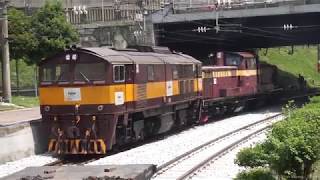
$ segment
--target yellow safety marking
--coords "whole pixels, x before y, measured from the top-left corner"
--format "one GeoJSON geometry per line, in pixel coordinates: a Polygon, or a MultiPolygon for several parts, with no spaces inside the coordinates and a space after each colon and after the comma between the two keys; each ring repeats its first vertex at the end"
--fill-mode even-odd
{"type": "Polygon", "coordinates": [[[49,141],[48,150],[49,152],[54,151],[55,151],[57,147],[57,143],[54,142],[57,140],[52,139],[49,141]],[[55,143],[55,148],[53,147],[54,145],[55,143]],[[53,150],[53,148],[54,148],[54,149],[53,150]]]}
{"type": "MultiPolygon", "coordinates": [[[[80,139],[70,140],[64,140],[64,142],[66,147],[67,148],[58,150],[58,143],[56,139],[51,139],[49,140],[48,151],[51,152],[55,152],[59,154],[85,154],[82,149],[81,153],[80,150],[80,144],[81,140],[80,139]],[[70,149],[70,151],[67,150],[70,149]]],[[[99,154],[105,154],[107,150],[106,144],[105,143],[103,139],[99,139],[95,140],[90,140],[90,142],[88,142],[93,144],[93,148],[94,152],[89,149],[87,153],[89,153],[94,154],[92,153],[99,154]],[[98,144],[99,142],[100,150],[101,151],[98,151],[98,144]]]]}
{"type": "Polygon", "coordinates": [[[76,141],[75,139],[76,146],[76,148],[77,154],[80,150],[80,140],[78,139],[76,141]]]}
{"type": "Polygon", "coordinates": [[[105,140],[99,139],[96,141],[100,142],[101,148],[101,153],[105,154],[106,152],[106,145],[104,141],[105,140]]]}

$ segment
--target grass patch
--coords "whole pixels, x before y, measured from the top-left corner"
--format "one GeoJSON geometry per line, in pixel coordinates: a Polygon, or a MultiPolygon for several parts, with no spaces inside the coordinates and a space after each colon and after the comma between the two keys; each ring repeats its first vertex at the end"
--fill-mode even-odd
{"type": "Polygon", "coordinates": [[[290,49],[289,47],[285,47],[268,49],[267,53],[265,55],[266,49],[262,49],[259,54],[261,61],[267,62],[267,63],[276,65],[283,73],[279,74],[282,76],[283,82],[279,83],[296,83],[295,79],[300,73],[305,78],[310,86],[320,86],[320,76],[317,70],[317,46],[311,46],[309,47],[305,46],[299,46],[294,48],[294,52],[291,56],[289,53],[290,49]]]}
{"type": "Polygon", "coordinates": [[[12,103],[19,106],[26,107],[34,107],[39,106],[39,101],[38,97],[21,96],[20,96],[16,96],[12,97],[12,103]]]}
{"type": "Polygon", "coordinates": [[[12,104],[10,104],[0,103],[0,113],[1,111],[5,111],[19,109],[19,107],[12,104]]]}
{"type": "Polygon", "coordinates": [[[315,168],[315,169],[312,175],[312,179],[320,179],[320,162],[317,162],[315,168]]]}

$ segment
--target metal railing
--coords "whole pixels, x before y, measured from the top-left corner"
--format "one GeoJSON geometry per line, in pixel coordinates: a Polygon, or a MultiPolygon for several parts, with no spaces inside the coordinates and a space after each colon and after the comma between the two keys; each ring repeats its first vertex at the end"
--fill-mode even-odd
{"type": "MultiPolygon", "coordinates": [[[[69,22],[73,24],[88,24],[97,22],[120,21],[142,21],[141,17],[143,13],[151,13],[156,10],[160,10],[160,5],[163,0],[92,0],[88,1],[80,0],[63,0],[62,2],[66,12],[66,17],[69,22]]],[[[36,9],[41,7],[45,4],[45,0],[11,0],[10,3],[11,6],[26,10],[36,9]]]]}
{"type": "Polygon", "coordinates": [[[184,13],[189,11],[193,12],[194,11],[202,11],[227,10],[246,9],[253,8],[260,8],[277,7],[287,5],[294,5],[315,4],[319,4],[320,2],[319,0],[173,0],[173,6],[175,10],[176,13],[184,13]]]}
{"type": "MultiPolygon", "coordinates": [[[[63,0],[63,5],[66,10],[66,17],[71,24],[89,24],[98,22],[121,21],[142,21],[143,15],[149,14],[162,8],[167,5],[172,4],[175,13],[185,13],[199,11],[229,10],[257,8],[277,7],[290,4],[296,5],[311,4],[319,4],[320,0],[92,0],[88,1],[78,0],[63,0]]],[[[10,5],[20,8],[38,8],[44,5],[45,0],[10,0],[10,5]]]]}

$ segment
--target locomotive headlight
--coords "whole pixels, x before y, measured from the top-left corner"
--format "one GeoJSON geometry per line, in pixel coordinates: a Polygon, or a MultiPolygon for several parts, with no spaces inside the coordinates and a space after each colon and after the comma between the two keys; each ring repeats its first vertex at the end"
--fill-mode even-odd
{"type": "Polygon", "coordinates": [[[50,111],[50,106],[45,106],[44,109],[47,113],[48,112],[50,111]]]}
{"type": "Polygon", "coordinates": [[[104,106],[102,105],[100,105],[97,107],[98,111],[102,111],[104,108],[104,106]]]}
{"type": "Polygon", "coordinates": [[[81,105],[77,104],[75,106],[75,110],[78,111],[80,106],[81,105]]]}
{"type": "Polygon", "coordinates": [[[78,57],[77,54],[72,54],[72,60],[77,60],[78,57]]]}
{"type": "Polygon", "coordinates": [[[68,62],[71,58],[70,54],[67,54],[65,57],[65,58],[68,62]]]}

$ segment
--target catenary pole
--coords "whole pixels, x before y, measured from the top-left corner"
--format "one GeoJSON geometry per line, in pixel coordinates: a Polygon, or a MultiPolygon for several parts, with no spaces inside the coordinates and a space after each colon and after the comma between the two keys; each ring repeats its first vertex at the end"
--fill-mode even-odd
{"type": "Polygon", "coordinates": [[[10,70],[10,64],[9,51],[8,32],[8,24],[7,11],[7,7],[8,1],[6,0],[1,0],[0,3],[2,10],[2,21],[1,19],[2,30],[1,34],[2,34],[1,38],[2,50],[2,61],[3,67],[2,71],[3,75],[3,93],[4,101],[6,102],[10,102],[11,104],[11,89],[10,70]]]}

